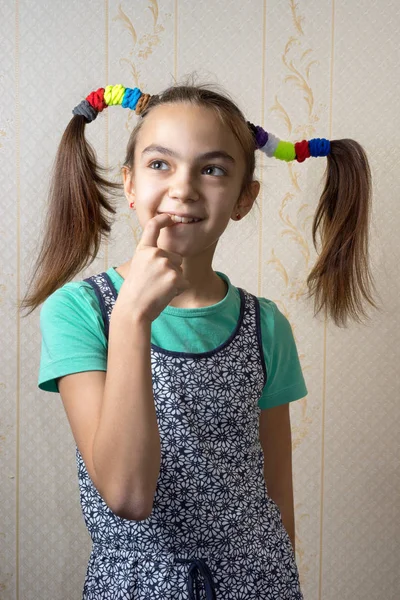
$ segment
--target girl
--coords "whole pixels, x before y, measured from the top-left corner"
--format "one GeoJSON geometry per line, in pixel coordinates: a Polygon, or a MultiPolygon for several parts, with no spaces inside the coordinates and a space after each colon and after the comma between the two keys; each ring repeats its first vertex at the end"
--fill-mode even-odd
{"type": "Polygon", "coordinates": [[[33,309],[44,301],[40,315],[42,342],[39,389],[60,393],[75,440],[82,510],[93,544],[83,589],[83,599],[287,599],[302,599],[295,554],[289,403],[308,394],[290,324],[274,303],[234,286],[226,274],[212,270],[212,260],[219,239],[231,219],[238,220],[249,213],[258,195],[260,184],[253,179],[256,148],[280,159],[302,161],[309,156],[328,156],[327,182],[314,219],[313,237],[320,226],[323,249],[307,281],[319,312],[323,306],[337,325],[360,317],[363,298],[373,305],[367,258],[370,174],[364,150],[352,140],[287,143],[246,121],[238,107],[227,97],[202,86],[175,86],[154,97],[122,86],[108,86],[92,93],[75,108],[58,150],[51,192],[48,226],[36,271],[42,269],[35,290],[22,304],[33,309]],[[124,191],[131,208],[135,209],[144,233],[130,261],[76,283],[69,280],[97,255],[102,235],[111,231],[106,212],[117,212],[105,195],[119,186],[105,181],[84,135],[85,125],[112,103],[133,109],[141,116],[129,139],[123,171],[124,191]]]}

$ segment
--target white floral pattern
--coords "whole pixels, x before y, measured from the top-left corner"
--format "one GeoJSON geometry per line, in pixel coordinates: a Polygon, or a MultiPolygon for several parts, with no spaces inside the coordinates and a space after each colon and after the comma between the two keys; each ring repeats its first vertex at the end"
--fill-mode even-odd
{"type": "MultiPolygon", "coordinates": [[[[212,351],[196,354],[170,351],[151,344],[151,357],[153,392],[161,441],[161,467],[151,515],[145,521],[131,521],[119,517],[110,510],[91,481],[78,448],[76,450],[82,512],[93,543],[84,585],[83,600],[184,600],[190,599],[247,600],[302,600],[296,563],[290,539],[283,525],[279,509],[268,495],[263,474],[264,459],[259,437],[259,401],[267,376],[262,351],[259,302],[255,296],[240,288],[241,308],[237,326],[228,340],[212,351]]],[[[118,294],[106,272],[85,279],[93,286],[101,307],[107,337],[110,315],[118,294]]]]}

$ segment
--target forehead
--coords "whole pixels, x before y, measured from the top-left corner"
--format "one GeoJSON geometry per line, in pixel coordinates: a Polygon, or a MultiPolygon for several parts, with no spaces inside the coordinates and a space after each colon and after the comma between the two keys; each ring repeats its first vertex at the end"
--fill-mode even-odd
{"type": "Polygon", "coordinates": [[[224,124],[213,109],[188,103],[162,104],[153,108],[145,118],[139,133],[137,143],[138,149],[154,143],[171,148],[181,149],[186,154],[195,154],[215,150],[225,150],[238,159],[243,155],[238,141],[230,128],[224,124]]]}

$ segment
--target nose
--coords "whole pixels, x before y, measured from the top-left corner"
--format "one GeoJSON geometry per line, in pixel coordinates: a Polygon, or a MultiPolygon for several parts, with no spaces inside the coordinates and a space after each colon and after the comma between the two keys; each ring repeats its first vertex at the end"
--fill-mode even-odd
{"type": "Polygon", "coordinates": [[[170,182],[169,191],[169,197],[181,200],[196,200],[200,197],[197,189],[197,185],[194,176],[190,173],[189,169],[182,170],[177,171],[174,175],[170,182]]]}

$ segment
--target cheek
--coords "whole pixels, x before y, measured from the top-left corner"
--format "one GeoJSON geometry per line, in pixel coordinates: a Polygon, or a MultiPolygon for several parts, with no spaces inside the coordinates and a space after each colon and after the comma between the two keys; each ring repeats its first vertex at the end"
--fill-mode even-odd
{"type": "Polygon", "coordinates": [[[150,202],[154,199],[158,192],[160,192],[162,188],[159,181],[156,180],[156,178],[149,176],[150,177],[142,176],[137,180],[136,187],[136,193],[138,197],[141,202],[150,202]]]}

